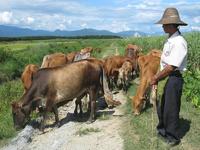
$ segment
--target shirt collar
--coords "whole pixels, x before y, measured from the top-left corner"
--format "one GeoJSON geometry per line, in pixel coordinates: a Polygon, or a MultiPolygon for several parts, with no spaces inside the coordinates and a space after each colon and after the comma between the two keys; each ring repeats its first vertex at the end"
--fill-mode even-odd
{"type": "Polygon", "coordinates": [[[173,39],[175,37],[179,36],[180,34],[177,30],[175,33],[171,35],[168,39],[169,40],[173,39]]]}

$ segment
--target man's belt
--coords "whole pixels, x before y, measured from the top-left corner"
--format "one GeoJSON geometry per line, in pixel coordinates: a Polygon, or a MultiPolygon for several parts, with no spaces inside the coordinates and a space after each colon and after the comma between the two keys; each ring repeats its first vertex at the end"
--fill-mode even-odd
{"type": "Polygon", "coordinates": [[[178,70],[176,70],[172,72],[169,76],[171,76],[182,77],[182,75],[180,71],[178,70]]]}

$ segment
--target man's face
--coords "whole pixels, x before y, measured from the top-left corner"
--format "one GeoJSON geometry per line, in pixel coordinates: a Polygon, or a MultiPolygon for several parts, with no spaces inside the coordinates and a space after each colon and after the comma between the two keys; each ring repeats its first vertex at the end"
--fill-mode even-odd
{"type": "Polygon", "coordinates": [[[170,33],[170,32],[173,27],[171,24],[163,24],[162,26],[164,31],[166,32],[164,33],[170,33]]]}

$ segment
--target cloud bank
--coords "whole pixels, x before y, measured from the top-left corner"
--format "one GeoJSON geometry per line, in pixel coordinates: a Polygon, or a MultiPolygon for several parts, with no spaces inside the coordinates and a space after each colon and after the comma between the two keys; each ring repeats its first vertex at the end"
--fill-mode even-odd
{"type": "Polygon", "coordinates": [[[40,29],[52,31],[59,29],[62,30],[76,30],[84,28],[91,28],[105,30],[109,30],[115,32],[130,30],[136,30],[149,33],[162,31],[162,28],[160,26],[153,24],[161,18],[164,10],[168,7],[176,7],[179,11],[182,20],[189,24],[187,27],[183,27],[182,30],[187,31],[195,30],[200,31],[200,2],[196,0],[151,0],[152,1],[146,0],[138,0],[134,1],[128,0],[112,0],[108,1],[104,0],[99,1],[85,0],[17,0],[7,0],[0,3],[0,24],[8,25],[12,25],[20,27],[27,27],[33,29],[40,29]]]}

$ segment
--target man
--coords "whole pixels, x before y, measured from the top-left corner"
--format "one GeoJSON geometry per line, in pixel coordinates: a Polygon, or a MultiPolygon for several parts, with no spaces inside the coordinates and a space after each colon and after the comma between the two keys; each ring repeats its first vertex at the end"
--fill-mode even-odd
{"type": "Polygon", "coordinates": [[[152,86],[156,85],[159,81],[167,77],[168,77],[164,90],[162,97],[161,104],[158,108],[157,112],[159,121],[158,126],[157,124],[158,135],[164,137],[165,141],[172,146],[176,145],[180,143],[180,138],[178,133],[179,111],[180,111],[181,99],[183,83],[182,72],[186,70],[187,52],[187,43],[183,37],[182,37],[178,27],[181,26],[186,26],[187,24],[180,20],[179,14],[176,8],[167,8],[164,13],[160,21],[157,22],[157,24],[162,24],[163,30],[169,35],[167,40],[164,45],[163,51],[160,62],[161,70],[152,78],[151,83],[152,86]]]}

